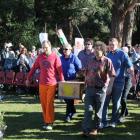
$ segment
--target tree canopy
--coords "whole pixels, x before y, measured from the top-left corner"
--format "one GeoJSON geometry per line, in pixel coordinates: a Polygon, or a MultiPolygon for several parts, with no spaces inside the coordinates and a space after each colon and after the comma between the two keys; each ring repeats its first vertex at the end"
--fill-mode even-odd
{"type": "MultiPolygon", "coordinates": [[[[46,26],[46,30],[49,34],[49,38],[53,43],[53,45],[58,45],[59,42],[56,35],[56,28],[62,28],[66,36],[71,43],[73,43],[74,37],[80,37],[78,28],[82,34],[83,38],[90,37],[95,40],[99,39],[106,42],[110,36],[115,37],[122,41],[123,35],[123,26],[125,19],[126,15],[128,11],[133,10],[136,5],[140,0],[99,0],[101,1],[95,0],[68,0],[70,1],[62,0],[15,0],[10,1],[8,0],[0,1],[0,2],[0,43],[1,47],[6,41],[11,41],[16,45],[21,42],[29,47],[32,45],[38,45],[39,47],[39,42],[38,38],[39,32],[44,32],[46,26]]],[[[134,30],[136,33],[139,28],[139,23],[137,23],[135,27],[138,27],[134,30]]]]}

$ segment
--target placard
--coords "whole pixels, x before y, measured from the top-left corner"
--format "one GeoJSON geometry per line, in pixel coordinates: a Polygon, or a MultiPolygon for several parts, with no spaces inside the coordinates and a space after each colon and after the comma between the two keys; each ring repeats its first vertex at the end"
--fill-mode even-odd
{"type": "Polygon", "coordinates": [[[67,44],[68,44],[68,42],[64,34],[62,29],[58,29],[57,32],[58,37],[60,41],[63,46],[67,44]]]}
{"type": "Polygon", "coordinates": [[[80,51],[84,49],[84,39],[82,38],[75,38],[74,52],[75,55],[77,56],[78,55],[80,51]]]}
{"type": "Polygon", "coordinates": [[[48,33],[41,33],[39,34],[39,38],[41,45],[43,42],[44,41],[48,41],[48,33]]]}

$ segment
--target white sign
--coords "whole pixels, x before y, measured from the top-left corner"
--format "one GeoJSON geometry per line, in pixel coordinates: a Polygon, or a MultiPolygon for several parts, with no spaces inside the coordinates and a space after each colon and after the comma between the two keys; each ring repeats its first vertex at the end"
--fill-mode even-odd
{"type": "Polygon", "coordinates": [[[48,33],[41,33],[39,34],[39,38],[41,45],[43,42],[44,41],[48,41],[48,33]]]}
{"type": "Polygon", "coordinates": [[[77,56],[80,51],[84,49],[84,39],[82,38],[75,38],[74,52],[75,55],[77,56]]]}

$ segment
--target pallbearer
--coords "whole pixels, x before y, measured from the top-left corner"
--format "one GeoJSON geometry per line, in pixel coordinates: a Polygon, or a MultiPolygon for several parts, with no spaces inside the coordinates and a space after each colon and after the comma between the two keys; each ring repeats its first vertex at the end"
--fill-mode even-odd
{"type": "MultiPolygon", "coordinates": [[[[84,108],[85,110],[82,128],[83,129],[83,133],[81,133],[85,136],[92,135],[97,135],[97,132],[100,126],[101,121],[102,119],[102,115],[103,107],[106,95],[106,91],[109,83],[109,77],[113,80],[115,76],[115,71],[112,63],[110,59],[106,57],[105,56],[106,47],[104,43],[99,41],[95,43],[94,52],[95,57],[91,57],[88,61],[88,63],[85,69],[86,70],[85,75],[86,86],[85,103],[84,101],[85,105],[84,108]],[[93,125],[92,119],[93,111],[95,110],[94,120],[94,124],[93,125]]],[[[111,87],[111,84],[110,85],[111,87]]]]}
{"type": "Polygon", "coordinates": [[[39,55],[34,64],[28,75],[28,77],[26,83],[27,87],[29,85],[29,81],[33,75],[36,69],[40,69],[39,87],[39,92],[40,100],[42,108],[43,114],[44,123],[43,128],[47,130],[51,130],[53,128],[54,118],[54,99],[56,90],[57,80],[56,78],[59,77],[60,82],[61,81],[65,80],[64,79],[62,71],[62,67],[60,59],[55,53],[51,51],[51,43],[47,39],[43,41],[42,40],[42,45],[43,53],[39,55]],[[55,76],[58,75],[60,76],[55,76]]]}
{"type": "MultiPolygon", "coordinates": [[[[73,54],[72,52],[72,48],[70,44],[66,44],[63,48],[63,55],[61,57],[62,66],[63,70],[64,76],[65,81],[69,81],[74,80],[76,79],[76,75],[79,70],[81,70],[82,67],[81,62],[78,57],[73,54]]],[[[76,113],[76,109],[74,105],[74,99],[65,99],[66,105],[66,116],[65,120],[66,122],[70,122],[70,121],[75,113],[76,113]]]]}

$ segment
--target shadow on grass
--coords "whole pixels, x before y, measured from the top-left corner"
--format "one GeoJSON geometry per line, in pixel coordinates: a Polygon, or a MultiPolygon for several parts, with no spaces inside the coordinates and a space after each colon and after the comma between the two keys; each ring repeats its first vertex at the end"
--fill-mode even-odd
{"type": "Polygon", "coordinates": [[[71,122],[70,124],[64,123],[62,117],[63,119],[64,115],[63,113],[57,113],[57,118],[60,120],[56,120],[54,126],[54,130],[48,132],[43,130],[42,128],[42,124],[41,119],[42,121],[41,113],[36,113],[18,112],[8,112],[7,111],[5,120],[8,127],[6,131],[6,135],[5,138],[10,139],[45,139],[43,138],[50,139],[69,139],[68,135],[75,137],[75,134],[79,132],[79,126],[80,124],[76,122],[71,122]]]}
{"type": "MultiPolygon", "coordinates": [[[[137,107],[137,102],[131,102],[129,108],[130,106],[130,116],[127,117],[127,121],[124,123],[119,125],[115,128],[110,128],[104,129],[100,132],[98,136],[93,138],[94,137],[85,138],[80,135],[82,119],[83,119],[83,111],[84,113],[83,107],[84,109],[83,104],[80,104],[76,105],[77,110],[77,114],[73,120],[69,123],[65,123],[63,120],[65,116],[65,103],[58,100],[55,103],[56,120],[54,124],[54,129],[51,131],[46,131],[42,129],[42,114],[39,112],[32,112],[37,110],[34,109],[27,113],[25,108],[25,112],[17,112],[16,109],[5,113],[5,120],[8,127],[6,131],[5,140],[13,139],[14,140],[23,139],[21,140],[27,139],[25,140],[36,139],[63,140],[82,140],[86,139],[99,140],[130,140],[134,139],[135,140],[139,140],[140,134],[140,111],[135,111],[139,109],[138,105],[137,107]]],[[[19,103],[24,104],[32,103],[34,105],[35,103],[39,103],[38,99],[37,99],[30,97],[16,97],[18,96],[10,98],[12,97],[7,98],[6,102],[10,103],[7,105],[13,104],[17,104],[17,108],[19,103]]]]}
{"type": "MultiPolygon", "coordinates": [[[[17,112],[8,112],[6,115],[6,122],[8,126],[7,130],[6,131],[6,138],[9,139],[43,139],[64,140],[72,140],[85,139],[84,137],[80,136],[81,126],[81,118],[79,118],[79,114],[71,123],[66,123],[63,121],[64,113],[56,113],[56,117],[57,119],[54,124],[54,130],[52,131],[44,131],[42,128],[42,124],[41,119],[42,121],[41,113],[37,113],[17,112]]],[[[118,125],[116,128],[108,128],[101,131],[100,132],[99,136],[93,138],[95,139],[106,140],[130,140],[135,139],[133,140],[138,140],[140,136],[140,115],[135,114],[131,114],[131,117],[126,120],[128,121],[123,124],[118,125]]],[[[87,138],[89,139],[93,139],[92,137],[87,138]]]]}
{"type": "Polygon", "coordinates": [[[39,103],[39,97],[35,96],[27,95],[17,95],[19,94],[13,95],[11,95],[7,94],[9,95],[4,95],[4,96],[3,102],[7,102],[5,103],[9,104],[7,103],[12,104],[18,104],[23,103],[34,104],[39,103]]]}

